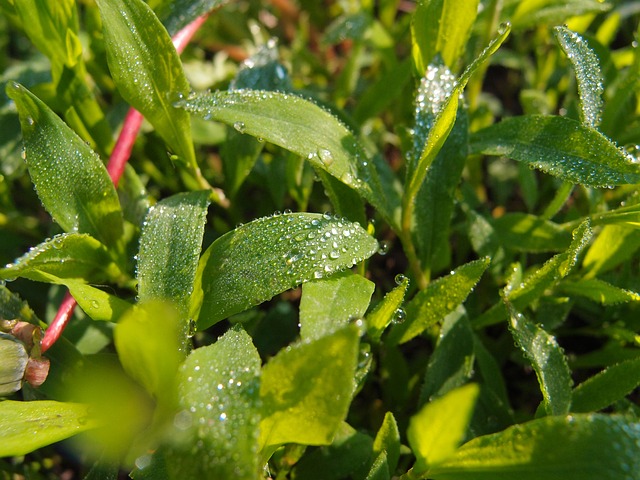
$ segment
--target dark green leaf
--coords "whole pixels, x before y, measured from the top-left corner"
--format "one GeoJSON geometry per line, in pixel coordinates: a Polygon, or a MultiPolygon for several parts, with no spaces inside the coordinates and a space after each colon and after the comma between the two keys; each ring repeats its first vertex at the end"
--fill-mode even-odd
{"type": "Polygon", "coordinates": [[[384,298],[366,318],[367,322],[368,334],[375,342],[379,341],[383,331],[396,319],[405,297],[406,292],[409,286],[409,279],[406,277],[398,277],[400,284],[390,292],[386,294],[384,298]]]}
{"type": "Polygon", "coordinates": [[[640,302],[640,294],[624,289],[615,286],[602,280],[595,278],[584,278],[570,282],[564,282],[559,285],[561,291],[566,294],[585,297],[590,299],[603,305],[611,305],[629,302],[640,302]]]}
{"type": "Polygon", "coordinates": [[[370,236],[357,224],[326,214],[294,213],[262,218],[241,226],[217,239],[206,251],[201,259],[197,274],[194,301],[194,318],[198,317],[198,328],[205,328],[233,314],[259,304],[286,290],[304,282],[325,277],[350,267],[374,254],[379,249],[376,240],[370,236]],[[199,308],[199,317],[195,313],[199,308]]]}
{"type": "Polygon", "coordinates": [[[640,183],[640,166],[632,162],[628,156],[606,137],[597,131],[581,124],[577,121],[566,117],[554,116],[529,115],[509,118],[478,132],[472,137],[470,146],[472,153],[505,156],[525,163],[564,180],[589,186],[600,187],[640,183]]]}
{"type": "Polygon", "coordinates": [[[502,216],[492,222],[495,233],[501,245],[518,251],[535,252],[558,251],[566,250],[571,242],[571,235],[569,231],[557,224],[534,215],[522,213],[510,213],[502,216]]]}
{"type": "Polygon", "coordinates": [[[573,412],[589,412],[604,409],[629,394],[640,385],[640,357],[613,365],[586,380],[574,389],[571,410],[573,412]]]}
{"type": "Polygon", "coordinates": [[[26,161],[32,180],[45,207],[65,231],[87,233],[109,246],[113,245],[121,236],[123,231],[122,213],[116,191],[102,162],[94,152],[41,101],[25,88],[17,84],[9,84],[6,93],[14,100],[19,111],[25,146],[26,161]]]}
{"type": "Polygon", "coordinates": [[[606,12],[611,8],[611,4],[604,3],[600,0],[547,0],[543,1],[535,0],[527,0],[516,3],[517,7],[511,19],[515,29],[522,29],[531,27],[542,24],[559,24],[575,16],[593,13],[606,12]]]}
{"type": "Polygon", "coordinates": [[[230,0],[171,0],[163,3],[162,8],[158,11],[158,16],[170,34],[173,35],[179,31],[200,16],[205,14],[210,11],[229,3],[230,0]]]}
{"type": "Polygon", "coordinates": [[[373,450],[374,454],[379,455],[384,454],[389,473],[394,472],[397,466],[400,455],[401,443],[399,430],[395,418],[391,412],[386,412],[383,422],[374,439],[373,450]]]}
{"type": "Polygon", "coordinates": [[[640,425],[618,416],[592,415],[570,415],[565,417],[552,416],[517,425],[495,434],[479,437],[465,444],[452,458],[428,472],[428,477],[437,480],[529,480],[565,480],[569,479],[592,480],[635,480],[640,469],[640,458],[637,445],[640,440],[640,425]]]}

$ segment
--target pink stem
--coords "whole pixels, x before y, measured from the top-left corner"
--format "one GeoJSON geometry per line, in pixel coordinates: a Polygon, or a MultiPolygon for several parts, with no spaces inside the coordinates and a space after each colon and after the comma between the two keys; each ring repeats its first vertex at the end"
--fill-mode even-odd
{"type": "MultiPolygon", "coordinates": [[[[125,168],[126,163],[130,157],[136,137],[140,129],[143,119],[142,114],[133,108],[130,108],[124,120],[123,125],[107,165],[107,171],[116,188],[125,168]]],[[[41,352],[43,353],[47,350],[58,340],[73,314],[77,303],[71,294],[67,291],[55,317],[45,332],[41,344],[41,352]]],[[[172,42],[178,54],[182,53],[193,36],[206,20],[208,13],[198,18],[174,35],[172,42]]]]}

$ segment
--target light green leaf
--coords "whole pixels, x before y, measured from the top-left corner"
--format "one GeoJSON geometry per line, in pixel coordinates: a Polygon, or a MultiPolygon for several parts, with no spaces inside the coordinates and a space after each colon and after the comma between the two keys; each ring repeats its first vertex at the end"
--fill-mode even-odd
{"type": "Polygon", "coordinates": [[[330,335],[311,342],[303,342],[281,351],[264,366],[260,395],[263,401],[263,415],[260,427],[260,444],[263,448],[276,446],[287,443],[297,443],[307,445],[329,445],[347,413],[353,390],[353,378],[357,362],[359,338],[358,329],[354,326],[349,326],[330,335]]]}
{"type": "Polygon", "coordinates": [[[605,225],[600,231],[598,235],[590,246],[585,255],[583,262],[583,266],[588,272],[588,277],[593,277],[613,269],[632,258],[640,248],[640,230],[620,225],[605,225]]]}
{"type": "Polygon", "coordinates": [[[636,358],[613,365],[591,377],[576,387],[573,391],[573,395],[571,412],[589,412],[601,410],[630,394],[640,385],[640,358],[636,358]]]}
{"type": "Polygon", "coordinates": [[[209,197],[209,191],[198,191],[186,193],[180,193],[164,199],[149,209],[143,225],[137,261],[138,296],[141,302],[154,299],[172,302],[185,316],[189,312],[189,299],[192,292],[201,249],[209,197]]]}
{"type": "Polygon", "coordinates": [[[102,19],[109,69],[120,94],[132,106],[142,113],[165,141],[183,161],[195,168],[196,164],[195,155],[191,138],[190,119],[188,113],[172,104],[182,96],[189,93],[190,87],[184,73],[180,59],[167,32],[153,12],[142,0],[96,0],[102,19]]]}
{"type": "Polygon", "coordinates": [[[626,154],[601,133],[567,117],[534,115],[527,115],[509,118],[476,133],[471,139],[470,153],[505,156],[525,163],[564,180],[589,186],[600,187],[640,183],[640,166],[632,162],[626,154]]]}
{"type": "Polygon", "coordinates": [[[173,35],[205,13],[227,4],[231,0],[172,0],[163,2],[162,8],[158,11],[158,16],[170,34],[173,35]]]}
{"type": "Polygon", "coordinates": [[[198,318],[198,328],[205,328],[227,317],[268,300],[274,296],[307,281],[327,277],[334,273],[344,270],[373,255],[378,249],[378,244],[360,225],[326,214],[294,213],[262,218],[241,226],[217,239],[206,251],[200,261],[196,278],[193,303],[194,318],[198,318]]]}
{"type": "Polygon", "coordinates": [[[108,246],[112,246],[121,237],[123,230],[122,213],[116,191],[102,162],[94,152],[41,101],[20,84],[12,83],[7,86],[7,95],[14,100],[18,109],[24,140],[26,164],[41,201],[57,223],[67,232],[87,233],[108,246]]]}
{"type": "Polygon", "coordinates": [[[347,271],[325,279],[310,282],[303,284],[300,305],[300,337],[304,340],[314,340],[331,333],[339,328],[343,327],[351,320],[363,317],[367,309],[375,287],[374,283],[359,275],[347,271]]]}
{"type": "Polygon", "coordinates": [[[427,288],[419,292],[406,306],[406,318],[404,322],[394,326],[389,335],[389,343],[394,344],[400,344],[406,342],[419,334],[432,325],[443,320],[445,316],[455,310],[467,297],[477,283],[491,261],[488,257],[465,264],[448,275],[440,278],[430,283],[427,288]]]}
{"type": "Polygon", "coordinates": [[[179,375],[179,400],[181,410],[175,415],[172,442],[165,452],[166,466],[171,478],[179,479],[214,478],[224,479],[239,478],[250,480],[261,478],[258,450],[260,371],[261,360],[248,334],[237,325],[212,345],[194,350],[181,367],[179,375]]]}
{"type": "Polygon", "coordinates": [[[386,452],[382,451],[376,458],[371,466],[371,468],[369,471],[365,480],[391,480],[390,468],[388,465],[386,452]]]}
{"type": "Polygon", "coordinates": [[[0,457],[17,456],[24,455],[44,446],[54,443],[98,426],[96,421],[89,414],[89,406],[75,403],[67,403],[47,400],[39,401],[13,401],[5,400],[0,402],[0,457]]]}
{"type": "Polygon", "coordinates": [[[75,281],[62,280],[54,283],[61,283],[67,286],[71,294],[85,313],[92,319],[98,321],[103,321],[116,322],[127,312],[134,307],[132,304],[116,296],[86,284],[75,281]]]}
{"type": "Polygon", "coordinates": [[[602,95],[604,90],[602,77],[598,58],[583,37],[565,27],[554,27],[554,33],[557,40],[571,62],[574,69],[579,93],[581,112],[581,122],[588,127],[596,128],[600,122],[603,104],[602,95]]]}
{"type": "Polygon", "coordinates": [[[640,425],[619,416],[599,415],[568,415],[547,417],[511,427],[499,433],[476,438],[461,447],[454,457],[429,471],[427,476],[436,480],[521,480],[566,480],[570,478],[584,480],[635,480],[640,467],[637,445],[640,440],[640,425]]]}
{"type": "Polygon", "coordinates": [[[496,219],[491,223],[501,245],[518,251],[535,252],[560,251],[567,249],[571,243],[571,233],[561,226],[555,223],[537,216],[523,213],[508,213],[496,219]]]}
{"type": "Polygon", "coordinates": [[[48,277],[43,276],[41,272],[45,272],[61,279],[80,279],[86,282],[99,283],[108,280],[117,280],[121,273],[118,267],[114,264],[109,252],[105,246],[94,238],[87,234],[69,233],[56,236],[31,249],[24,255],[0,270],[0,279],[10,279],[20,277],[36,281],[49,282],[48,277]]]}
{"type": "Polygon", "coordinates": [[[543,396],[546,410],[549,415],[562,415],[568,413],[571,405],[571,391],[572,383],[571,372],[568,366],[566,357],[554,337],[528,320],[508,304],[510,312],[510,330],[517,344],[531,363],[533,368],[536,373],[543,396]]]}
{"type": "Polygon", "coordinates": [[[407,439],[416,458],[416,463],[413,468],[416,474],[420,474],[448,459],[465,437],[480,390],[477,384],[469,384],[451,391],[442,397],[427,404],[415,415],[411,417],[407,433],[407,439]]]}
{"type": "Polygon", "coordinates": [[[2,361],[0,364],[0,396],[8,395],[14,393],[22,388],[22,382],[29,357],[24,344],[12,335],[0,332],[0,357],[2,361]]]}
{"type": "Polygon", "coordinates": [[[401,282],[398,286],[385,295],[384,299],[366,317],[367,322],[368,334],[374,342],[378,342],[383,332],[397,317],[399,311],[402,311],[406,316],[406,312],[400,310],[407,290],[409,286],[409,279],[403,275],[396,278],[401,282]]]}
{"type": "Polygon", "coordinates": [[[327,172],[355,190],[380,211],[383,216],[393,224],[393,214],[401,202],[395,189],[393,175],[385,163],[371,161],[351,131],[331,113],[312,102],[288,93],[247,90],[221,91],[208,94],[195,95],[177,103],[187,110],[208,119],[222,122],[240,129],[245,133],[278,145],[305,158],[314,166],[327,172]]]}
{"type": "Polygon", "coordinates": [[[531,27],[542,24],[559,24],[564,22],[568,19],[575,16],[591,13],[607,12],[611,7],[611,3],[603,3],[602,0],[524,0],[516,3],[517,7],[511,19],[514,29],[522,29],[531,27]]]}
{"type": "Polygon", "coordinates": [[[640,301],[640,294],[635,292],[618,287],[597,278],[583,278],[578,280],[569,282],[564,282],[559,285],[560,290],[565,294],[585,297],[606,306],[615,304],[640,301]]]}
{"type": "Polygon", "coordinates": [[[401,442],[399,430],[395,418],[391,412],[387,412],[383,420],[382,424],[375,437],[373,447],[373,451],[375,455],[380,455],[384,453],[389,472],[395,472],[400,456],[401,442]]]}
{"type": "Polygon", "coordinates": [[[421,0],[418,4],[413,15],[412,24],[412,52],[415,65],[419,75],[423,75],[428,65],[439,55],[447,66],[453,70],[457,68],[457,63],[467,44],[477,14],[479,0],[421,0]]]}

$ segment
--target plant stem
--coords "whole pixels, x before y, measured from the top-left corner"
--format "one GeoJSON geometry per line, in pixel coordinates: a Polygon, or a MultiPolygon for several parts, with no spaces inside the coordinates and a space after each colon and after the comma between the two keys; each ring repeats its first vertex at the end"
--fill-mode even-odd
{"type": "Polygon", "coordinates": [[[58,340],[69,321],[74,311],[77,304],[76,300],[72,297],[70,293],[66,292],[61,304],[51,325],[47,328],[44,334],[41,345],[41,354],[46,351],[58,340]]]}

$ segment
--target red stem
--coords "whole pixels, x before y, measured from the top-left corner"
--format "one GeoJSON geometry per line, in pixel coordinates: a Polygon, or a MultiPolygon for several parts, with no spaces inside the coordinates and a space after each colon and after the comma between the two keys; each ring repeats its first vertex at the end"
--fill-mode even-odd
{"type": "MultiPolygon", "coordinates": [[[[124,120],[123,125],[107,165],[107,171],[116,188],[125,168],[126,163],[130,157],[136,137],[140,129],[143,119],[142,114],[133,108],[130,108],[124,120]]],[[[41,345],[42,354],[47,350],[58,340],[73,314],[77,303],[71,294],[67,292],[53,320],[44,333],[41,345]]],[[[206,20],[209,14],[204,14],[175,34],[172,41],[177,53],[181,54],[193,36],[206,20]]]]}

